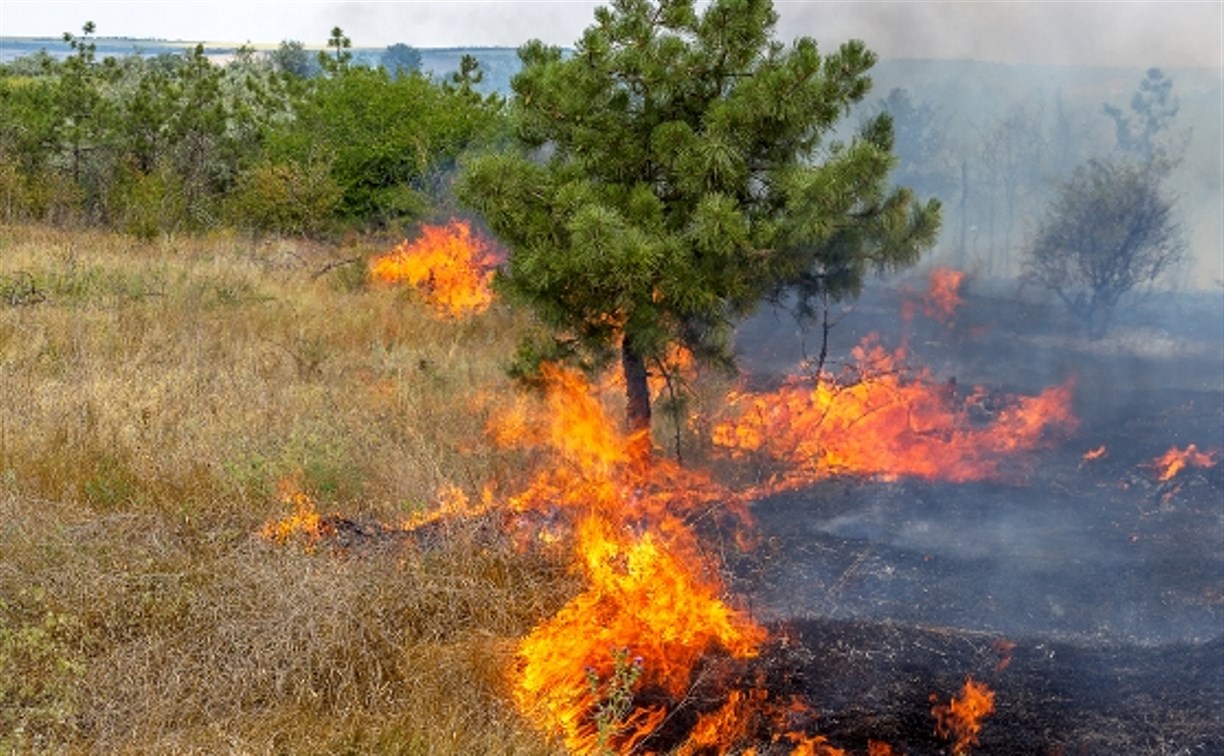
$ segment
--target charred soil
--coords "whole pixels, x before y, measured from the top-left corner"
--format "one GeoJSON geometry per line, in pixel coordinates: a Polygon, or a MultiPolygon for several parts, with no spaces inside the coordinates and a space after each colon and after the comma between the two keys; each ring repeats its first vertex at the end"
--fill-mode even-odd
{"type": "MultiPolygon", "coordinates": [[[[760,545],[729,560],[735,594],[750,597],[753,612],[776,628],[774,687],[797,687],[821,714],[818,730],[837,746],[863,753],[869,739],[887,742],[903,754],[950,753],[951,745],[934,734],[930,700],[952,696],[969,675],[996,690],[996,710],[983,724],[978,752],[996,754],[1109,754],[1224,753],[1224,473],[1219,466],[1188,467],[1163,481],[1154,460],[1171,447],[1224,448],[1224,364],[1219,295],[1149,305],[1122,318],[1112,337],[1094,343],[1066,333],[1073,325],[1039,305],[995,296],[969,296],[953,327],[890,320],[907,291],[891,289],[869,295],[838,323],[838,338],[851,343],[867,332],[904,332],[914,351],[952,386],[985,385],[990,391],[1029,392],[1068,378],[1076,380],[1077,430],[1017,465],[1007,481],[957,484],[901,479],[835,477],[760,500],[752,507],[760,545]]],[[[777,337],[778,315],[751,322],[743,355],[763,385],[780,380],[781,366],[803,356],[791,335],[777,337]]]]}

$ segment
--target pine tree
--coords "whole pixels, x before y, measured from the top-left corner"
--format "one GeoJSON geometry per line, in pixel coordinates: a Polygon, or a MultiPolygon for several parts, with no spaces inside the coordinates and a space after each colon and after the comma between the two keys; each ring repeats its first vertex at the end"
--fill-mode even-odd
{"type": "Polygon", "coordinates": [[[572,53],[533,40],[518,50],[523,68],[512,82],[517,150],[484,156],[468,164],[459,185],[460,197],[483,216],[512,251],[502,285],[511,297],[529,305],[572,353],[609,356],[619,346],[631,430],[649,429],[648,369],[673,341],[688,345],[700,356],[729,359],[730,328],[768,296],[788,288],[806,296],[857,292],[868,270],[912,264],[938,233],[938,203],[916,204],[908,190],[888,188],[888,174],[893,165],[891,119],[885,114],[872,118],[849,143],[825,143],[829,132],[868,91],[874,57],[859,40],[845,43],[833,54],[821,55],[814,40],[801,38],[786,46],[772,38],[777,17],[769,0],[714,0],[698,13],[693,0],[618,0],[600,9],[572,53]]]}

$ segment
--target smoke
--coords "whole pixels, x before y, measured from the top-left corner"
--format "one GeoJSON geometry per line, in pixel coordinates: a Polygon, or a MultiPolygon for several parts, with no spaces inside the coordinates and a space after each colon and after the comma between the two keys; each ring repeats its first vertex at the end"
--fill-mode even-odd
{"type": "Polygon", "coordinates": [[[812,36],[826,46],[833,46],[848,38],[860,38],[883,58],[962,59],[1010,63],[1134,67],[1139,66],[1220,68],[1222,4],[1197,2],[962,2],[950,0],[859,2],[783,0],[777,3],[780,35],[785,38],[801,35],[812,36]]]}
{"type": "MultiPolygon", "coordinates": [[[[857,2],[838,0],[775,0],[781,39],[811,36],[829,50],[850,38],[862,39],[885,59],[954,59],[1037,64],[1175,68],[1188,67],[1219,68],[1221,64],[1221,4],[1205,2],[1110,1],[1024,2],[962,2],[955,0],[857,2]]],[[[359,46],[379,46],[402,42],[421,47],[470,46],[518,46],[530,39],[570,47],[593,22],[594,9],[611,3],[588,0],[553,2],[546,0],[471,0],[463,2],[403,1],[395,2],[328,2],[303,4],[298,19],[282,19],[286,29],[273,36],[322,41],[333,26],[339,25],[359,46]]]]}

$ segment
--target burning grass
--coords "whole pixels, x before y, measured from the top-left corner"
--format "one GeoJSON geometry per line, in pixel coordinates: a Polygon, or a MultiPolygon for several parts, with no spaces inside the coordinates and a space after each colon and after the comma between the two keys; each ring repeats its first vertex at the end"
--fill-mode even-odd
{"type": "MultiPolygon", "coordinates": [[[[957,667],[929,684],[930,716],[920,726],[868,731],[873,711],[823,711],[827,667],[789,647],[787,631],[761,625],[726,588],[726,553],[749,548],[747,500],[844,474],[890,480],[1023,482],[1027,456],[1074,430],[1070,383],[1029,396],[958,387],[905,364],[906,351],[864,340],[847,372],[792,379],[773,392],[739,391],[729,413],[699,412],[689,425],[676,421],[677,449],[713,450],[726,465],[756,464],[768,472],[737,488],[649,449],[645,435],[623,435],[597,387],[573,372],[546,365],[537,395],[514,392],[502,372],[525,321],[486,301],[464,317],[439,300],[441,274],[414,272],[413,289],[372,286],[331,256],[373,257],[378,250],[264,246],[229,237],[139,245],[110,236],[12,228],[1,237],[0,278],[21,282],[21,298],[0,306],[0,375],[9,391],[0,396],[0,734],[2,750],[487,753],[741,753],[842,754],[848,729],[859,752],[884,756],[917,741],[963,754],[988,737],[995,692],[957,667]]],[[[933,274],[924,313],[947,328],[955,327],[961,277],[933,274]]],[[[1149,465],[1164,481],[1216,463],[1219,453],[1191,447],[1149,465]]],[[[407,254],[443,230],[434,229],[397,253],[396,264],[439,258],[407,254]]],[[[925,716],[920,696],[894,700],[906,721],[925,716]]],[[[692,367],[677,353],[666,368],[680,377],[692,367]]],[[[457,231],[443,239],[441,258],[453,259],[457,231]]],[[[1007,667],[984,639],[995,676],[1007,667]]],[[[1105,445],[1078,461],[1105,460],[1105,445]]]]}

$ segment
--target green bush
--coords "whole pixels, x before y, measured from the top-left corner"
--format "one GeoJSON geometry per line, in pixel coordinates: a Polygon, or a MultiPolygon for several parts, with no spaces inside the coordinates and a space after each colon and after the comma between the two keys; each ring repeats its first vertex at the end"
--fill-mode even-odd
{"type": "Polygon", "coordinates": [[[236,190],[229,200],[229,216],[235,224],[258,231],[299,234],[311,234],[325,230],[331,225],[342,196],[341,190],[331,175],[331,161],[315,158],[304,162],[293,160],[279,163],[261,162],[242,174],[236,190]]]}
{"type": "Polygon", "coordinates": [[[112,213],[115,225],[124,232],[143,240],[151,240],[160,234],[176,231],[187,222],[187,210],[179,179],[164,166],[147,173],[136,170],[124,172],[117,184],[114,194],[112,213]]]}

